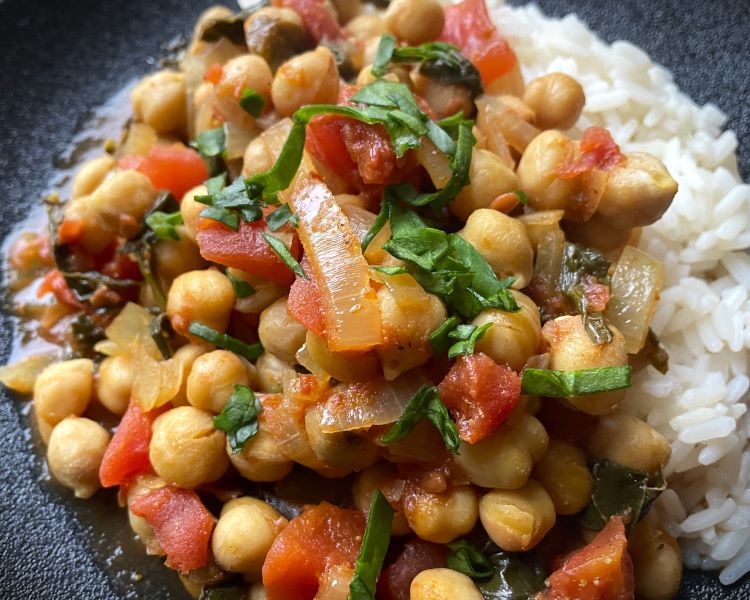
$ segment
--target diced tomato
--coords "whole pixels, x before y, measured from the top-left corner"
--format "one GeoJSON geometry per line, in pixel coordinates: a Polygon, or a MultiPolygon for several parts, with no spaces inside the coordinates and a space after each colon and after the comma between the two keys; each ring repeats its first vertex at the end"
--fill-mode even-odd
{"type": "Polygon", "coordinates": [[[461,49],[462,53],[476,66],[485,86],[513,70],[517,62],[515,54],[506,41],[502,38],[490,19],[484,0],[463,0],[459,4],[445,6],[445,24],[440,39],[453,44],[461,49]]]}
{"type": "Polygon", "coordinates": [[[365,526],[365,518],[363,512],[339,508],[325,502],[306,510],[290,521],[274,541],[267,555],[262,569],[263,583],[269,600],[313,600],[318,590],[320,577],[330,568],[340,565],[353,567],[358,554],[365,526]]]}
{"type": "Polygon", "coordinates": [[[123,484],[138,474],[152,470],[149,458],[149,446],[151,439],[151,428],[153,421],[168,408],[161,408],[145,413],[135,401],[131,401],[116,430],[106,450],[100,467],[99,476],[103,487],[111,487],[123,484]]]}
{"type": "Polygon", "coordinates": [[[616,516],[611,518],[606,527],[587,545],[571,553],[564,559],[561,567],[550,575],[547,581],[549,589],[538,596],[545,600],[634,600],[633,565],[627,550],[627,541],[622,517],[616,516]]]}
{"type": "Polygon", "coordinates": [[[308,33],[314,40],[317,43],[323,40],[335,40],[344,36],[343,32],[336,18],[336,15],[330,11],[328,3],[324,0],[274,0],[272,5],[276,6],[288,8],[293,10],[299,14],[308,33]]]}
{"type": "MultiPolygon", "coordinates": [[[[198,221],[197,241],[201,254],[204,259],[260,276],[281,284],[291,284],[295,275],[273,251],[261,235],[269,232],[263,219],[250,223],[242,221],[236,231],[212,219],[203,218],[198,221]]],[[[292,256],[299,258],[301,248],[298,237],[294,234],[291,249],[292,256]]],[[[288,226],[280,231],[289,231],[288,226]]]]}
{"type": "Polygon", "coordinates": [[[170,486],[154,489],[136,497],[130,503],[129,508],[135,514],[146,519],[153,529],[157,540],[167,555],[166,565],[183,573],[206,566],[208,562],[210,537],[214,526],[214,519],[194,491],[170,486]]]}
{"type": "Polygon", "coordinates": [[[129,254],[116,252],[113,257],[100,268],[100,272],[113,278],[121,280],[123,279],[142,280],[142,274],[137,262],[129,254]]]}
{"type": "MultiPolygon", "coordinates": [[[[325,337],[326,322],[322,296],[319,288],[314,278],[303,278],[297,277],[291,287],[288,298],[287,307],[290,316],[320,337],[325,337]]],[[[309,260],[305,254],[301,262],[301,266],[306,273],[310,273],[310,264],[309,260]]]]}
{"type": "Polygon", "coordinates": [[[204,75],[204,81],[214,84],[218,84],[221,79],[223,73],[223,69],[222,65],[218,63],[214,63],[207,69],[204,75]]]}
{"type": "Polygon", "coordinates": [[[402,552],[395,561],[384,569],[377,583],[377,600],[410,600],[410,585],[415,576],[424,570],[445,567],[448,554],[448,550],[446,546],[425,541],[415,537],[406,544],[402,552]]]}
{"type": "Polygon", "coordinates": [[[576,157],[558,166],[556,172],[562,179],[571,179],[581,174],[597,169],[609,171],[621,163],[624,157],[608,130],[600,127],[589,127],[584,132],[580,145],[580,151],[576,157]]]}
{"type": "Polygon", "coordinates": [[[37,297],[41,298],[48,293],[52,292],[59,302],[75,309],[81,309],[82,305],[78,300],[73,292],[70,288],[61,272],[57,269],[53,269],[44,277],[37,291],[37,297]]]}
{"type": "Polygon", "coordinates": [[[357,165],[349,155],[348,150],[344,142],[342,133],[343,127],[348,119],[335,115],[322,115],[312,119],[307,127],[306,150],[356,190],[361,189],[363,183],[357,165]]]}
{"type": "Polygon", "coordinates": [[[79,242],[85,229],[85,222],[81,219],[63,219],[58,229],[58,237],[57,242],[60,244],[66,244],[79,242]]]}
{"type": "Polygon", "coordinates": [[[473,444],[487,437],[506,419],[516,404],[520,396],[520,379],[516,373],[506,366],[497,364],[489,357],[481,352],[468,356],[460,356],[448,374],[438,387],[441,399],[448,408],[456,421],[461,439],[473,444]]]}
{"type": "Polygon", "coordinates": [[[181,144],[166,145],[158,144],[153,146],[146,157],[124,157],[118,164],[123,168],[137,170],[146,175],[156,188],[172,192],[177,199],[181,200],[185,193],[191,189],[203,183],[209,176],[208,170],[203,160],[196,151],[181,144]]]}
{"type": "Polygon", "coordinates": [[[589,275],[585,275],[581,280],[581,285],[587,304],[587,309],[592,312],[602,312],[605,310],[610,298],[610,287],[599,282],[593,277],[589,275]]]}

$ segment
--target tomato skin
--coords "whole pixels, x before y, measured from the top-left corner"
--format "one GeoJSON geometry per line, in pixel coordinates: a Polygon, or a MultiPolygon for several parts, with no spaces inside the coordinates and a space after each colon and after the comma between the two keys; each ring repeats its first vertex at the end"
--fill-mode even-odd
{"type": "Polygon", "coordinates": [[[461,49],[463,54],[476,66],[479,71],[485,86],[513,70],[517,63],[515,54],[506,41],[502,38],[490,19],[484,0],[464,0],[458,4],[446,6],[444,10],[445,16],[445,25],[439,40],[451,43],[461,49]]]}
{"type": "Polygon", "coordinates": [[[556,173],[563,179],[571,179],[579,175],[590,172],[595,169],[607,171],[611,170],[622,162],[625,158],[608,130],[600,127],[589,127],[584,132],[580,145],[580,152],[575,158],[562,164],[556,169],[556,173]]]}
{"type": "MultiPolygon", "coordinates": [[[[198,222],[197,241],[201,255],[204,259],[266,278],[283,285],[291,284],[294,279],[294,274],[272,250],[262,236],[263,233],[273,233],[268,230],[264,219],[248,223],[241,220],[238,230],[234,230],[217,221],[201,217],[198,222]]],[[[291,248],[292,255],[298,258],[301,251],[299,239],[295,233],[291,248]]],[[[280,231],[289,231],[288,226],[280,231]]]]}
{"type": "Polygon", "coordinates": [[[357,190],[362,188],[363,183],[358,171],[358,167],[349,154],[343,138],[343,128],[348,119],[335,115],[322,115],[313,118],[307,127],[307,134],[305,147],[308,152],[331,170],[353,188],[357,190]]]}
{"type": "Polygon", "coordinates": [[[223,73],[223,69],[222,65],[218,63],[214,63],[207,69],[204,75],[204,81],[210,83],[214,84],[218,84],[220,81],[223,73]]]}
{"type": "Polygon", "coordinates": [[[410,585],[415,576],[424,570],[445,567],[448,554],[448,550],[446,546],[425,541],[415,537],[406,544],[403,550],[396,560],[384,569],[377,583],[377,600],[410,600],[410,585]]]}
{"type": "Polygon", "coordinates": [[[180,201],[187,191],[203,183],[209,176],[208,170],[203,160],[196,151],[181,144],[165,145],[158,144],[152,147],[147,157],[124,157],[118,164],[123,168],[137,170],[147,176],[156,188],[169,191],[180,201]]]}
{"type": "Polygon", "coordinates": [[[151,490],[134,498],[129,505],[130,510],[135,514],[146,519],[153,528],[157,540],[167,555],[166,566],[183,573],[206,566],[208,562],[210,537],[214,526],[214,520],[211,514],[205,507],[195,492],[171,486],[151,490]]]}
{"type": "MultiPolygon", "coordinates": [[[[288,298],[287,307],[290,316],[320,337],[325,338],[326,330],[325,310],[324,310],[322,294],[314,278],[310,277],[308,279],[297,277],[291,287],[288,298]]],[[[300,264],[306,273],[310,273],[310,262],[305,254],[300,264]]]]}
{"type": "Polygon", "coordinates": [[[344,565],[353,567],[358,555],[365,526],[365,517],[363,512],[340,508],[324,502],[305,511],[290,521],[274,541],[266,557],[262,571],[263,584],[266,589],[268,600],[313,600],[318,590],[321,575],[333,566],[344,565]]]}
{"type": "Polygon", "coordinates": [[[325,0],[274,0],[273,5],[279,7],[284,7],[294,10],[301,18],[308,33],[314,40],[317,43],[323,40],[336,40],[344,36],[344,34],[334,14],[329,11],[327,6],[325,0]]]}
{"type": "Polygon", "coordinates": [[[441,399],[448,408],[456,421],[461,439],[472,444],[486,438],[507,418],[519,399],[521,389],[519,376],[507,366],[497,364],[489,357],[482,353],[476,353],[470,356],[460,356],[438,387],[441,399]]]}
{"type": "Polygon", "coordinates": [[[99,472],[99,476],[103,487],[111,487],[124,484],[140,473],[153,470],[149,459],[149,446],[151,439],[151,427],[155,419],[169,408],[164,407],[145,413],[136,402],[131,400],[128,408],[121,420],[105,452],[99,472]]]}
{"type": "Polygon", "coordinates": [[[74,293],[70,288],[61,272],[57,269],[53,269],[46,274],[41,283],[37,291],[37,297],[41,298],[48,293],[52,292],[60,303],[68,306],[74,309],[81,309],[82,305],[78,300],[74,293]]]}
{"type": "Polygon", "coordinates": [[[564,558],[561,566],[549,576],[547,581],[549,589],[537,596],[542,600],[634,600],[634,583],[632,562],[627,551],[627,542],[623,520],[619,515],[611,518],[605,528],[587,545],[571,553],[564,558]]]}

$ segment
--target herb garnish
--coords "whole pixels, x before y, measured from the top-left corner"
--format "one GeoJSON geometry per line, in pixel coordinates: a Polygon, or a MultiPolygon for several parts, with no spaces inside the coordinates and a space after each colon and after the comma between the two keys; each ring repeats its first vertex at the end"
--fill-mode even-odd
{"type": "Polygon", "coordinates": [[[265,105],[265,100],[263,96],[254,90],[249,88],[245,88],[242,93],[239,101],[240,105],[247,113],[256,118],[260,116],[265,105]]]}
{"type": "Polygon", "coordinates": [[[235,385],[232,394],[227,403],[219,415],[213,417],[214,427],[226,433],[233,454],[240,452],[251,438],[257,434],[259,430],[258,417],[262,410],[261,404],[249,387],[242,385],[235,385]]]}
{"type": "Polygon", "coordinates": [[[559,398],[567,398],[597,393],[614,391],[629,388],[631,384],[632,366],[615,366],[586,369],[575,371],[565,371],[531,368],[524,369],[522,377],[522,394],[559,398]]]}
{"type": "Polygon", "coordinates": [[[462,573],[474,579],[483,579],[491,577],[495,574],[495,569],[489,559],[477,548],[472,544],[465,540],[459,540],[447,545],[451,552],[447,558],[447,566],[452,569],[462,573]]]}
{"type": "Polygon", "coordinates": [[[182,214],[178,211],[167,213],[160,211],[154,211],[146,217],[145,222],[149,228],[153,230],[157,237],[164,240],[169,239],[179,241],[180,237],[175,227],[183,223],[182,214]]]}
{"type": "Polygon", "coordinates": [[[494,576],[490,579],[477,584],[485,600],[525,600],[536,597],[537,593],[545,589],[546,573],[539,563],[531,553],[512,553],[503,551],[494,544],[488,543],[483,551],[494,568],[494,576]]]}
{"type": "Polygon", "coordinates": [[[171,347],[170,341],[174,333],[170,320],[166,313],[163,312],[156,315],[151,321],[149,329],[151,337],[165,360],[169,359],[174,355],[171,347]]]}
{"type": "Polygon", "coordinates": [[[374,271],[383,273],[383,274],[391,276],[408,273],[407,269],[405,267],[397,266],[391,266],[393,267],[375,265],[370,267],[374,271]]]}
{"type": "Polygon", "coordinates": [[[282,240],[266,233],[261,233],[262,236],[271,249],[294,274],[304,279],[309,279],[301,266],[291,253],[282,240]]]}
{"type": "Polygon", "coordinates": [[[376,584],[390,543],[391,527],[394,512],[388,501],[378,488],[373,495],[368,515],[366,527],[356,564],[354,576],[350,584],[348,600],[375,600],[376,584]]]}
{"type": "Polygon", "coordinates": [[[235,297],[239,299],[251,296],[257,292],[250,283],[231,274],[231,272],[227,269],[226,275],[233,287],[235,293],[235,297]]]}
{"type": "Polygon", "coordinates": [[[282,228],[284,225],[288,223],[295,227],[296,227],[299,221],[298,216],[293,214],[288,204],[283,204],[266,216],[266,222],[270,231],[274,232],[282,228]]]}
{"type": "Polygon", "coordinates": [[[189,327],[189,333],[221,348],[228,350],[245,358],[250,361],[256,360],[264,351],[262,344],[258,342],[254,344],[248,344],[244,342],[212,328],[199,322],[193,322],[189,327]]]}
{"type": "Polygon", "coordinates": [[[215,176],[224,170],[224,155],[226,148],[226,134],[223,127],[219,127],[214,129],[204,131],[199,134],[196,139],[191,145],[196,149],[203,158],[211,176],[215,176]]]}

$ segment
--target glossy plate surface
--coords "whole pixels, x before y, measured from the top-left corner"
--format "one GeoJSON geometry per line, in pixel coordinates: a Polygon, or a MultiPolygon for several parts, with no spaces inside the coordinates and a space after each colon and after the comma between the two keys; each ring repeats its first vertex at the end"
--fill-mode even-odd
{"type": "MultiPolygon", "coordinates": [[[[180,33],[190,31],[197,15],[211,2],[167,0],[57,0],[53,3],[30,0],[0,0],[0,172],[1,176],[0,237],[5,238],[17,222],[24,218],[45,192],[53,172],[53,158],[65,149],[90,108],[101,104],[130,81],[154,69],[160,46],[180,33]]],[[[99,493],[92,501],[79,501],[47,480],[43,462],[35,453],[36,439],[27,431],[23,405],[0,391],[0,517],[0,599],[13,600],[77,598],[103,600],[129,598],[173,600],[188,598],[174,574],[166,570],[158,559],[146,557],[141,545],[132,540],[124,511],[117,509],[114,493],[99,493]]],[[[679,85],[700,103],[712,101],[728,113],[740,140],[740,168],[746,178],[750,172],[750,154],[747,139],[750,132],[750,3],[743,0],[619,0],[542,0],[538,3],[547,13],[562,16],[574,10],[607,41],[625,38],[645,48],[655,59],[674,71],[679,85]]],[[[686,600],[750,599],[750,579],[730,588],[722,588],[714,575],[688,573],[679,598],[686,600]]],[[[4,362],[12,346],[12,320],[0,313],[0,361],[4,362]]]]}

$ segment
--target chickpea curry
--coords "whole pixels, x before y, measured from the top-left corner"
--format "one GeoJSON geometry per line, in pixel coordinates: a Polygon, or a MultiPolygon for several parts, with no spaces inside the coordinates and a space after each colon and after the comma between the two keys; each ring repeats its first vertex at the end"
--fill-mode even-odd
{"type": "Polygon", "coordinates": [[[633,371],[649,363],[665,370],[667,358],[649,327],[663,279],[663,266],[636,247],[640,228],[657,221],[670,205],[678,186],[658,159],[647,154],[624,154],[606,129],[589,127],[578,140],[569,134],[586,102],[581,84],[555,72],[525,82],[515,53],[492,24],[483,0],[444,6],[435,0],[394,0],[388,4],[331,0],[277,0],[238,14],[219,6],[202,14],[178,67],[148,75],[132,89],[132,116],[119,143],[78,169],[69,199],[48,198],[49,232],[21,236],[9,254],[11,272],[45,301],[33,331],[61,348],[57,356],[31,355],[0,373],[8,388],[33,395],[34,414],[52,476],[81,499],[113,487],[147,553],[163,556],[193,596],[208,599],[328,600],[541,599],[626,600],[671,598],[680,584],[680,546],[649,516],[649,507],[666,485],[662,475],[671,447],[650,425],[619,408],[633,371]]]}

